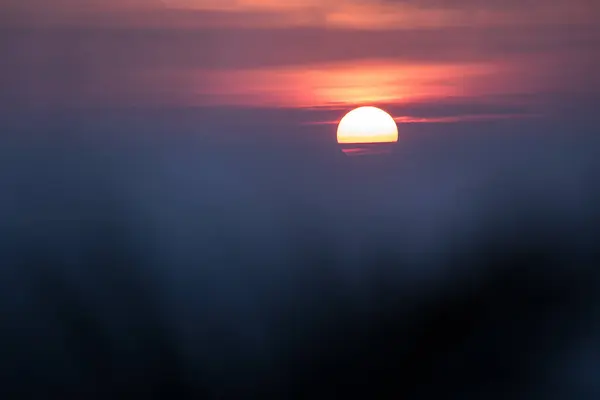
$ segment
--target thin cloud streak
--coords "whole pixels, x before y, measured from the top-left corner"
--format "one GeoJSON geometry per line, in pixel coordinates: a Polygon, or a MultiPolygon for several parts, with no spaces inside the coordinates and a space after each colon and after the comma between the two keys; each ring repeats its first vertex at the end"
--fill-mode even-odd
{"type": "Polygon", "coordinates": [[[449,2],[433,1],[421,2],[411,1],[367,0],[330,0],[326,2],[314,0],[290,1],[255,0],[241,1],[211,0],[89,0],[85,2],[70,0],[59,0],[51,3],[41,0],[20,1],[9,0],[4,7],[8,16],[5,20],[28,24],[83,26],[92,24],[98,26],[131,26],[146,27],[197,28],[209,26],[232,27],[286,27],[297,26],[310,27],[380,29],[406,29],[469,26],[481,27],[550,24],[592,24],[596,22],[600,8],[595,2],[587,0],[567,0],[515,2],[494,2],[478,0],[465,0],[449,2]]]}
{"type": "MultiPolygon", "coordinates": [[[[542,116],[538,114],[490,114],[488,115],[467,115],[448,117],[422,117],[402,116],[394,117],[394,120],[398,123],[402,124],[441,123],[445,124],[452,123],[474,122],[510,119],[510,120],[528,118],[538,118],[542,116]]],[[[330,120],[326,121],[305,122],[306,125],[337,125],[340,120],[330,120]]]]}

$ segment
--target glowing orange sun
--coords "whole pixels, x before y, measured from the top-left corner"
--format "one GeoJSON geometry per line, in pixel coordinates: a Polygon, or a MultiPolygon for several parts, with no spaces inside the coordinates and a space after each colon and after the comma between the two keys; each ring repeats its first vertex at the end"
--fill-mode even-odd
{"type": "Polygon", "coordinates": [[[398,130],[397,125],[393,118],[386,112],[378,108],[369,106],[357,108],[349,112],[342,118],[338,126],[337,133],[337,141],[341,144],[378,143],[389,143],[398,141],[398,130]]]}

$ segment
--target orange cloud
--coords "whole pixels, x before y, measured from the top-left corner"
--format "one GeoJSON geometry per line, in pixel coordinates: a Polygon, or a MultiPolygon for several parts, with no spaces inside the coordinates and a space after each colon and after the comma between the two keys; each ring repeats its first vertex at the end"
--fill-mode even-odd
{"type": "Polygon", "coordinates": [[[1,7],[6,12],[5,23],[52,24],[118,26],[149,26],[201,28],[209,26],[230,27],[290,27],[295,26],[364,29],[376,30],[457,27],[488,27],[492,26],[594,23],[598,21],[600,6],[590,0],[534,0],[524,3],[515,1],[503,2],[501,8],[495,2],[478,0],[440,1],[342,0],[169,0],[91,0],[84,1],[66,0],[48,1],[44,0],[10,0],[1,7]]]}
{"type": "Polygon", "coordinates": [[[465,64],[402,64],[387,59],[338,63],[240,70],[189,70],[183,73],[179,71],[166,74],[162,70],[146,76],[146,80],[167,83],[175,96],[179,93],[188,93],[180,101],[193,105],[209,104],[286,107],[342,106],[382,103],[403,103],[422,99],[501,92],[499,79],[495,88],[482,86],[474,83],[502,70],[498,65],[481,63],[465,64]]]}
{"type": "Polygon", "coordinates": [[[247,26],[242,14],[250,14],[256,12],[276,13],[278,21],[274,18],[272,23],[285,23],[306,26],[372,29],[407,29],[441,27],[473,26],[499,26],[519,24],[526,25],[556,23],[592,23],[597,22],[600,7],[588,0],[534,0],[524,3],[520,1],[508,1],[462,0],[448,1],[432,0],[428,1],[392,0],[292,0],[163,0],[167,7],[179,9],[229,12],[238,14],[240,18],[232,26],[247,26]]]}
{"type": "Polygon", "coordinates": [[[600,30],[582,22],[583,26],[565,22],[593,20],[597,2],[574,0],[530,1],[525,9],[516,0],[504,1],[506,8],[479,0],[370,0],[305,0],[89,0],[85,1],[69,0],[9,0],[0,7],[0,22],[32,27],[37,29],[6,30],[0,42],[6,55],[0,80],[7,103],[44,100],[48,104],[70,102],[74,104],[122,102],[130,104],[172,104],[176,105],[227,104],[307,107],[389,102],[406,102],[428,97],[467,96],[506,93],[540,93],[545,91],[594,90],[599,87],[594,81],[599,61],[596,51],[600,30]]]}

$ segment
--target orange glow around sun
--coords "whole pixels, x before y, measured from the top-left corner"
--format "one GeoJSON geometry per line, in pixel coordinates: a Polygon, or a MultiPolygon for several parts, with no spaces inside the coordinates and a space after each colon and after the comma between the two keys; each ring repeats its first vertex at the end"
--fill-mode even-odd
{"type": "Polygon", "coordinates": [[[397,142],[398,138],[398,131],[396,123],[392,117],[387,113],[379,108],[367,106],[368,107],[360,107],[353,110],[346,114],[341,120],[338,126],[337,133],[337,141],[341,144],[378,143],[388,143],[397,142]]]}

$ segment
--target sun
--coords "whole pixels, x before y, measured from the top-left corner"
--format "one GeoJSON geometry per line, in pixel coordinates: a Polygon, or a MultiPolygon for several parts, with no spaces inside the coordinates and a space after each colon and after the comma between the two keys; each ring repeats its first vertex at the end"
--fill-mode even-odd
{"type": "Polygon", "coordinates": [[[344,144],[375,143],[390,143],[398,141],[398,130],[397,125],[393,118],[386,112],[376,107],[368,106],[364,106],[355,109],[346,114],[341,120],[338,126],[337,133],[337,143],[344,144]]]}

